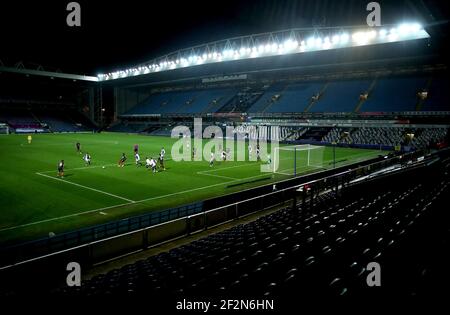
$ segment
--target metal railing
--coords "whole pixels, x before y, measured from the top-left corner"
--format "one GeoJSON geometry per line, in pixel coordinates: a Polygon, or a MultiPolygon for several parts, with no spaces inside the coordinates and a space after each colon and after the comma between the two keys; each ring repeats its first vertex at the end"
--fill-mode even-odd
{"type": "Polygon", "coordinates": [[[403,164],[424,155],[424,152],[416,151],[402,155],[376,161],[372,160],[359,162],[358,166],[349,165],[292,178],[262,186],[245,190],[232,194],[205,200],[201,202],[157,212],[132,217],[70,232],[9,247],[0,250],[0,266],[12,265],[18,262],[69,250],[112,239],[122,239],[121,243],[126,243],[126,234],[145,232],[132,247],[143,249],[149,246],[151,242],[163,241],[164,236],[159,237],[158,233],[165,234],[164,230],[155,231],[151,237],[147,234],[153,232],[152,228],[170,224],[176,221],[183,222],[182,226],[176,228],[177,232],[171,233],[167,237],[186,235],[252,213],[296,200],[299,187],[306,185],[310,187],[312,194],[348,185],[351,181],[368,175],[396,164],[403,164]]]}

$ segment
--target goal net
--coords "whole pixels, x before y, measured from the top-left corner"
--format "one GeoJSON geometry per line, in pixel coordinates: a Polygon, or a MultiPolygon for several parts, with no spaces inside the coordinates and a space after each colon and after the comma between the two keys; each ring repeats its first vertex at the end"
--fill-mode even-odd
{"type": "Polygon", "coordinates": [[[314,169],[323,168],[325,147],[313,145],[305,144],[306,145],[284,146],[275,148],[273,166],[273,172],[286,175],[292,175],[294,176],[303,172],[314,169]]]}
{"type": "Polygon", "coordinates": [[[7,124],[0,123],[0,134],[8,134],[10,133],[9,128],[7,124]]]}

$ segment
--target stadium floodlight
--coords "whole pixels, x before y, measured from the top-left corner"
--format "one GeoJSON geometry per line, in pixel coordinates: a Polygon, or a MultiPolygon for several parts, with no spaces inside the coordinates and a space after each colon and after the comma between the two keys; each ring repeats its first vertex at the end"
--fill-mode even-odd
{"type": "Polygon", "coordinates": [[[392,28],[389,32],[389,33],[388,37],[389,41],[396,41],[398,38],[398,30],[396,28],[392,28]]]}
{"type": "Polygon", "coordinates": [[[271,50],[273,53],[277,52],[278,46],[276,43],[273,43],[271,46],[271,50]]]}
{"type": "Polygon", "coordinates": [[[149,62],[147,67],[139,66],[106,74],[102,73],[97,75],[98,81],[110,80],[160,71],[168,71],[180,67],[187,67],[205,63],[214,63],[242,59],[281,55],[282,54],[294,54],[331,49],[338,49],[377,44],[429,38],[430,36],[421,24],[416,22],[409,22],[396,25],[385,25],[381,27],[363,27],[358,29],[351,27],[339,29],[335,28],[311,29],[297,29],[289,30],[291,35],[285,37],[287,31],[259,34],[255,37],[247,36],[220,41],[174,52],[169,55],[174,56],[176,53],[179,57],[168,61],[166,57],[157,59],[157,62],[149,62]],[[255,47],[242,44],[255,41],[258,43],[255,47]],[[211,50],[211,46],[216,48],[221,47],[220,52],[211,50]],[[198,56],[192,53],[198,51],[205,52],[198,56]],[[295,38],[303,38],[300,42],[295,38]],[[319,38],[318,34],[324,36],[319,38]],[[235,49],[230,47],[239,47],[235,49]]]}
{"type": "Polygon", "coordinates": [[[323,41],[322,38],[319,37],[315,39],[315,45],[318,46],[322,45],[323,41]]]}
{"type": "Polygon", "coordinates": [[[339,35],[335,34],[332,38],[332,43],[335,45],[339,43],[339,35]]]}
{"type": "Polygon", "coordinates": [[[325,49],[329,49],[331,47],[331,43],[329,38],[328,36],[324,38],[322,48],[325,49]]]}
{"type": "Polygon", "coordinates": [[[410,31],[410,29],[409,24],[404,23],[404,24],[399,25],[398,30],[399,35],[404,36],[409,35],[410,31]]]}
{"type": "Polygon", "coordinates": [[[423,28],[421,24],[417,23],[412,23],[410,27],[413,33],[417,33],[423,30],[423,28]]]}
{"type": "Polygon", "coordinates": [[[309,37],[311,38],[308,38],[307,42],[307,46],[310,47],[314,46],[315,42],[315,38],[313,37],[309,37]]]}
{"type": "Polygon", "coordinates": [[[352,38],[352,40],[358,45],[364,45],[368,43],[369,39],[369,37],[367,33],[365,32],[360,31],[353,33],[352,38]]]}
{"type": "Polygon", "coordinates": [[[290,51],[296,49],[298,46],[298,42],[295,40],[290,39],[286,40],[283,44],[284,49],[288,51],[290,51]]]}
{"type": "Polygon", "coordinates": [[[349,35],[350,34],[344,33],[340,35],[340,41],[342,45],[347,44],[347,43],[349,40],[349,35]]]}

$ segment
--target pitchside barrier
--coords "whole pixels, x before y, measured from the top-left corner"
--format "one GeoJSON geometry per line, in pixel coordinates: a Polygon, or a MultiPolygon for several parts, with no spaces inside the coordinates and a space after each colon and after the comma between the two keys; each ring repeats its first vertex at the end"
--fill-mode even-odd
{"type": "MultiPolygon", "coordinates": [[[[422,164],[432,158],[422,159],[420,152],[407,153],[401,157],[397,156],[387,159],[380,158],[376,161],[365,161],[356,166],[346,166],[332,170],[327,170],[278,182],[278,183],[242,191],[238,193],[203,201],[200,213],[195,207],[174,212],[154,213],[150,215],[160,216],[159,223],[141,228],[136,217],[86,229],[78,231],[79,237],[75,240],[65,239],[62,244],[55,243],[50,237],[46,244],[42,243],[33,248],[33,242],[20,246],[1,250],[1,262],[0,273],[4,285],[13,284],[18,278],[25,279],[27,274],[31,272],[33,277],[38,277],[41,284],[46,283],[50,286],[61,285],[65,283],[58,283],[66,278],[61,276],[66,274],[65,266],[72,261],[80,263],[85,268],[131,253],[144,250],[155,245],[202,231],[217,225],[239,218],[248,214],[278,206],[296,205],[299,200],[306,201],[305,196],[311,200],[322,192],[329,190],[333,190],[337,193],[355,179],[369,178],[368,175],[394,165],[404,165],[406,161],[421,160],[422,164]],[[116,232],[124,231],[120,234],[82,243],[86,239],[92,239],[92,235],[100,233],[107,236],[109,228],[116,232]],[[71,248],[60,249],[69,243],[71,248]],[[307,191],[298,188],[309,186],[307,191]],[[30,252],[36,256],[30,258],[30,252]],[[39,274],[34,274],[35,270],[39,270],[39,274]],[[162,223],[163,218],[168,220],[162,223]]],[[[147,223],[152,223],[150,218],[147,223]]]]}
{"type": "MultiPolygon", "coordinates": [[[[160,225],[181,218],[189,218],[194,215],[222,207],[225,208],[215,214],[210,214],[209,223],[215,224],[223,219],[227,220],[259,210],[265,204],[271,205],[275,204],[270,200],[274,185],[279,191],[297,184],[320,179],[344,171],[348,171],[351,165],[347,165],[338,168],[321,171],[286,180],[276,183],[248,189],[235,193],[205,200],[201,202],[186,205],[179,207],[132,217],[56,235],[0,249],[0,267],[41,256],[87,244],[138,230],[160,225]],[[237,204],[235,200],[253,200],[250,202],[241,201],[237,204]],[[239,204],[238,211],[234,208],[239,204]],[[263,196],[267,196],[264,200],[263,196]]],[[[398,157],[387,159],[376,158],[358,163],[359,168],[347,176],[353,177],[372,172],[382,167],[391,165],[397,162],[398,157]]],[[[196,230],[203,223],[192,219],[187,226],[192,230],[196,230]]],[[[157,240],[167,239],[164,235],[171,232],[161,231],[161,236],[157,240]]],[[[307,151],[300,149],[299,156],[303,158],[307,151]]],[[[280,196],[276,197],[274,201],[278,201],[280,196]]],[[[312,149],[317,153],[320,149],[312,149]]],[[[143,242],[144,248],[148,242],[143,242]]],[[[156,243],[151,240],[148,244],[156,243]]],[[[292,151],[285,151],[292,155],[292,151]]],[[[412,153],[407,156],[413,157],[412,153]]],[[[294,162],[290,160],[289,165],[294,162]]],[[[186,230],[186,234],[191,232],[186,230]]]]}

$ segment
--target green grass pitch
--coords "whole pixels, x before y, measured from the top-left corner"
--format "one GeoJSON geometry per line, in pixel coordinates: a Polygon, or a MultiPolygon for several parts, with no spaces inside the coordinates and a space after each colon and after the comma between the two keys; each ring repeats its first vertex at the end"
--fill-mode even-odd
{"type": "MultiPolygon", "coordinates": [[[[26,135],[0,135],[0,208],[0,244],[27,240],[47,236],[49,232],[59,233],[147,212],[161,210],[197,201],[288,178],[288,175],[260,173],[260,162],[219,161],[210,169],[208,161],[194,162],[175,162],[170,160],[171,146],[177,139],[115,133],[104,133],[100,134],[51,134],[33,135],[32,143],[28,144],[26,135]],[[141,159],[150,156],[156,158],[162,147],[166,149],[166,170],[153,174],[144,167],[134,166],[133,144],[139,144],[141,159]],[[89,152],[92,157],[92,166],[86,166],[81,155],[76,152],[75,144],[79,140],[83,152],[89,152]],[[64,179],[58,180],[56,166],[60,159],[65,159],[66,169],[64,179]],[[128,156],[127,165],[122,168],[117,167],[117,162],[123,152],[128,156]]],[[[336,159],[339,164],[376,157],[381,151],[344,148],[336,148],[336,159]]],[[[325,168],[332,167],[333,152],[331,147],[326,147],[323,156],[325,168]]],[[[316,171],[317,168],[302,167],[302,172],[316,171]]]]}

